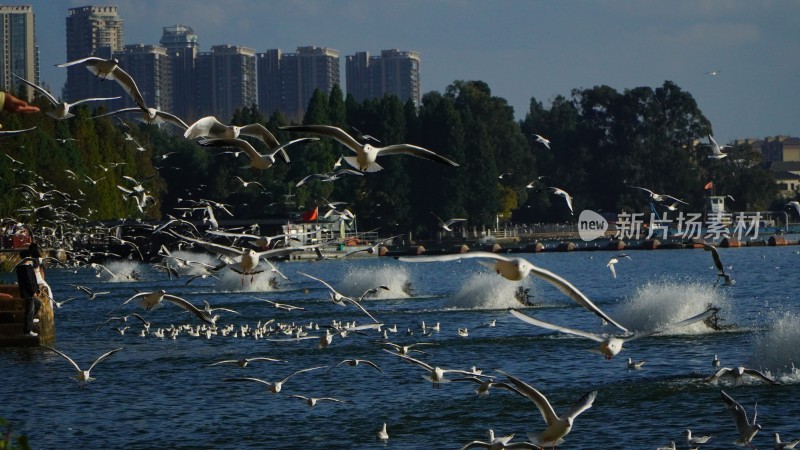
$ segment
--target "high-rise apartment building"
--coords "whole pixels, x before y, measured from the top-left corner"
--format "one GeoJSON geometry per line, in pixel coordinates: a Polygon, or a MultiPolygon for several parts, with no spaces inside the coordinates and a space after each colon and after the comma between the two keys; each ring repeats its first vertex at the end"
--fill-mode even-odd
{"type": "Polygon", "coordinates": [[[258,103],[259,109],[264,115],[268,117],[279,110],[284,111],[284,106],[283,93],[284,95],[283,81],[281,75],[281,49],[272,49],[256,55],[257,61],[258,89],[258,103]]]}
{"type": "Polygon", "coordinates": [[[340,74],[339,51],[325,47],[307,46],[297,48],[297,52],[283,54],[278,50],[270,50],[265,53],[259,54],[259,91],[266,91],[260,94],[260,98],[265,99],[265,103],[259,105],[262,112],[266,115],[271,115],[277,108],[291,120],[299,121],[303,116],[314,91],[318,89],[327,94],[335,86],[340,84],[340,74]]]}
{"type": "Polygon", "coordinates": [[[203,52],[198,54],[196,65],[197,85],[196,105],[200,116],[213,115],[223,122],[229,122],[235,110],[254,105],[257,101],[256,90],[255,50],[249,48],[230,45],[218,45],[212,47],[211,52],[203,52]]]}
{"type": "Polygon", "coordinates": [[[160,41],[161,46],[165,48],[171,65],[172,92],[172,113],[190,123],[199,118],[195,104],[195,97],[197,90],[195,72],[195,67],[199,46],[198,37],[192,28],[184,25],[176,25],[163,28],[163,34],[160,41]]]}
{"type": "MultiPolygon", "coordinates": [[[[124,46],[122,51],[113,53],[113,57],[119,61],[119,65],[134,79],[141,94],[147,106],[170,112],[173,112],[173,103],[172,82],[170,61],[165,48],[158,46],[138,44],[124,46]]],[[[120,86],[115,86],[116,94],[122,98],[113,102],[113,108],[135,107],[137,106],[132,97],[125,92],[120,86]]]]}
{"type": "MultiPolygon", "coordinates": [[[[123,20],[117,15],[117,6],[86,6],[69,9],[66,21],[66,34],[67,62],[91,56],[106,58],[111,58],[115,52],[121,52],[124,46],[123,31],[123,20]]],[[[120,95],[115,82],[99,80],[81,64],[67,67],[67,79],[64,95],[65,99],[74,100],[95,97],[108,97],[120,95]]]]}
{"type": "MultiPolygon", "coordinates": [[[[0,88],[17,93],[20,82],[12,76],[12,73],[24,78],[38,85],[39,81],[39,58],[34,26],[34,13],[31,6],[0,6],[0,35],[2,39],[2,46],[0,46],[0,88]]],[[[33,93],[33,88],[26,86],[28,99],[32,99],[33,93]]]]}
{"type": "Polygon", "coordinates": [[[380,56],[371,56],[366,52],[360,52],[346,57],[346,71],[347,93],[352,95],[357,101],[362,101],[368,98],[377,98],[386,95],[394,95],[404,102],[410,99],[419,107],[421,100],[420,63],[419,52],[392,50],[382,50],[380,56]]]}

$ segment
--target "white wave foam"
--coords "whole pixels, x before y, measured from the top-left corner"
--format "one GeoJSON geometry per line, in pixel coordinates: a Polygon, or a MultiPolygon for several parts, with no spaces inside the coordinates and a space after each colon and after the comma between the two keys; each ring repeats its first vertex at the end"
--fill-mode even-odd
{"type": "MultiPolygon", "coordinates": [[[[633,295],[618,307],[612,316],[632,331],[641,331],[657,329],[704,312],[710,306],[720,307],[720,317],[729,321],[733,314],[729,310],[730,302],[724,291],[713,287],[709,285],[696,282],[680,282],[664,280],[660,281],[650,281],[637,288],[633,295]]],[[[670,332],[676,334],[695,334],[713,331],[702,322],[680,328],[670,332]]]]}
{"type": "Polygon", "coordinates": [[[465,281],[460,290],[446,301],[445,307],[452,308],[479,309],[505,309],[511,307],[520,307],[520,303],[514,295],[519,286],[530,286],[529,278],[520,282],[510,282],[494,273],[481,272],[475,274],[465,281]]]}
{"type": "Polygon", "coordinates": [[[382,285],[389,287],[388,291],[380,289],[375,294],[368,297],[370,299],[393,298],[408,298],[409,294],[406,291],[405,286],[410,285],[408,269],[404,266],[392,265],[393,266],[385,265],[381,267],[366,269],[362,267],[352,267],[343,278],[341,283],[336,286],[337,290],[344,295],[358,299],[367,290],[382,285]]]}
{"type": "Polygon", "coordinates": [[[750,360],[751,365],[762,370],[769,370],[789,378],[789,381],[800,381],[800,373],[793,367],[800,364],[800,323],[800,314],[789,312],[773,312],[768,321],[771,325],[766,331],[754,337],[752,353],[750,360]]]}

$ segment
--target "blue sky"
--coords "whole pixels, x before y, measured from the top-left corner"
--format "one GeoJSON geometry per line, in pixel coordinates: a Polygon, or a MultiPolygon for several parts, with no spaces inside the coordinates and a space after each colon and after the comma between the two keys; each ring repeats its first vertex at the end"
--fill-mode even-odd
{"type": "MultiPolygon", "coordinates": [[[[242,45],[260,51],[275,48],[291,53],[299,46],[315,45],[337,49],[343,57],[362,50],[374,54],[389,48],[418,51],[421,56],[421,77],[423,92],[442,91],[455,80],[481,80],[487,82],[494,95],[507,99],[520,120],[526,114],[532,96],[546,105],[557,95],[569,96],[572,89],[608,85],[620,91],[641,86],[657,87],[668,79],[692,94],[712,124],[718,143],[740,138],[800,134],[797,110],[800,105],[800,31],[796,28],[800,13],[799,0],[607,0],[603,1],[471,0],[279,0],[119,0],[100,4],[116,5],[125,23],[125,44],[158,44],[164,26],[179,24],[191,26],[199,38],[203,52],[218,44],[242,45]],[[710,71],[721,71],[717,76],[705,75],[710,71]]],[[[43,79],[57,93],[65,80],[65,71],[52,66],[65,61],[65,19],[68,9],[93,3],[69,0],[38,0],[14,3],[34,5],[43,79]]]]}

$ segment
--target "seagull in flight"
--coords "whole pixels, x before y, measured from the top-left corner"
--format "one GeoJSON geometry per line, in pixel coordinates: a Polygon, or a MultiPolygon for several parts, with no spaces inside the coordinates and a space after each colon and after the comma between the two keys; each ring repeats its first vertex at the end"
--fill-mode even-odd
{"type": "MultiPolygon", "coordinates": [[[[247,141],[237,138],[212,138],[198,140],[197,143],[203,146],[216,147],[234,147],[244,152],[250,159],[250,164],[242,168],[253,168],[261,170],[265,170],[271,167],[275,162],[275,155],[279,153],[285,154],[285,148],[293,144],[301,142],[309,142],[319,140],[316,138],[302,138],[290,141],[273,148],[271,152],[266,154],[261,154],[247,141]]],[[[288,162],[288,154],[284,159],[288,162]]]]}
{"type": "Polygon", "coordinates": [[[633,186],[627,186],[629,187],[647,192],[652,200],[656,202],[663,202],[671,200],[688,206],[688,203],[684,201],[670,195],[663,194],[659,194],[649,189],[643,187],[633,186]]]}
{"type": "Polygon", "coordinates": [[[261,258],[265,258],[286,255],[298,251],[302,251],[308,248],[312,248],[315,246],[303,246],[272,249],[259,252],[249,248],[239,248],[205,241],[185,236],[172,231],[174,235],[189,242],[196,244],[213,253],[224,255],[230,257],[238,257],[240,262],[227,266],[238,273],[242,274],[242,285],[246,275],[251,275],[251,284],[254,280],[254,275],[265,270],[260,263],[261,258]]]}
{"type": "Polygon", "coordinates": [[[720,369],[713,375],[705,379],[705,382],[710,383],[715,383],[720,380],[731,380],[733,385],[746,385],[744,376],[760,379],[770,384],[781,384],[760,371],[739,366],[740,367],[732,368],[725,367],[720,369]]]}
{"type": "Polygon", "coordinates": [[[716,160],[722,159],[728,156],[728,154],[722,152],[723,149],[730,148],[730,146],[722,146],[718,145],[711,135],[708,135],[709,142],[709,146],[711,147],[712,154],[708,155],[708,159],[718,159],[716,160]]]}
{"type": "Polygon", "coordinates": [[[452,218],[446,221],[444,221],[438,216],[432,212],[431,213],[439,222],[439,226],[444,230],[449,232],[453,232],[452,225],[457,223],[466,222],[468,219],[460,218],[452,218]]]}
{"type": "Polygon", "coordinates": [[[555,195],[562,197],[565,201],[569,209],[571,214],[574,215],[573,207],[572,202],[572,198],[567,192],[560,188],[556,187],[548,187],[537,190],[540,192],[544,191],[548,191],[555,195]]]}
{"type": "Polygon", "coordinates": [[[611,359],[621,352],[624,343],[637,339],[653,335],[671,328],[683,327],[703,320],[715,313],[715,309],[711,308],[699,314],[679,322],[649,331],[620,336],[599,335],[579,330],[569,328],[549,323],[524,314],[512,308],[510,311],[512,315],[525,322],[543,328],[548,329],[589,339],[599,343],[598,347],[592,350],[603,355],[607,359],[611,359]]]}
{"type": "Polygon", "coordinates": [[[739,446],[745,446],[752,447],[751,441],[754,437],[761,429],[761,425],[756,423],[757,415],[757,402],[754,410],[752,422],[748,419],[747,414],[743,407],[734,399],[722,390],[719,391],[726,407],[731,414],[736,424],[739,436],[734,443],[739,446]]]}
{"type": "Polygon", "coordinates": [[[65,359],[74,367],[77,372],[74,377],[79,383],[82,388],[86,386],[86,384],[96,379],[90,376],[91,370],[98,364],[117,352],[122,350],[123,347],[115,349],[105,353],[99,357],[85,370],[81,369],[78,365],[72,358],[60,351],[46,345],[41,345],[44,347],[56,353],[65,359]]]}
{"type": "Polygon", "coordinates": [[[428,371],[428,374],[422,377],[433,383],[433,388],[438,388],[441,383],[447,383],[451,381],[445,378],[446,373],[456,373],[464,375],[475,376],[476,374],[468,371],[453,369],[443,369],[437,366],[437,367],[432,366],[424,362],[409,356],[392,352],[386,349],[382,349],[386,352],[397,356],[405,360],[421,367],[428,371]]]}
{"type": "MultiPolygon", "coordinates": [[[[122,97],[100,98],[90,98],[84,99],[71,103],[63,102],[58,100],[49,92],[43,88],[17,75],[12,73],[18,79],[40,92],[55,108],[53,111],[48,111],[46,114],[58,120],[62,120],[74,117],[74,114],[70,113],[69,111],[71,107],[85,102],[115,100],[122,97]]],[[[61,143],[65,143],[66,139],[63,139],[61,143]]],[[[69,139],[73,141],[77,139],[69,139]]]]}
{"type": "Polygon", "coordinates": [[[118,65],[119,61],[116,59],[105,59],[92,56],[60,64],[56,64],[56,67],[68,67],[74,65],[81,64],[96,76],[102,80],[115,80],[132,98],[142,111],[147,111],[148,108],[133,78],[118,65]]]}
{"type": "Polygon", "coordinates": [[[619,261],[622,258],[626,258],[630,260],[631,259],[629,255],[625,254],[620,254],[612,258],[608,261],[607,266],[610,270],[612,274],[613,278],[616,278],[616,273],[615,266],[619,261]]]}
{"type": "Polygon", "coordinates": [[[544,431],[535,433],[528,433],[529,439],[535,444],[542,446],[555,446],[564,442],[563,437],[570,433],[574,421],[579,415],[591,407],[597,395],[597,391],[592,391],[579,398],[568,411],[560,416],[556,413],[546,397],[535,388],[521,380],[504,372],[497,370],[506,376],[517,389],[537,406],[547,426],[544,431]]]}
{"type": "Polygon", "coordinates": [[[268,387],[269,392],[276,394],[281,392],[283,385],[292,377],[298,374],[310,371],[321,369],[328,366],[317,366],[319,367],[314,367],[298,370],[280,380],[273,382],[266,381],[262,379],[250,377],[230,378],[223,379],[223,382],[238,382],[243,381],[256,382],[264,384],[268,387]]]}
{"type": "MultiPolygon", "coordinates": [[[[735,284],[735,281],[731,279],[731,276],[725,273],[724,267],[721,261],[718,250],[716,247],[710,244],[704,243],[703,247],[705,251],[710,251],[716,268],[718,272],[717,275],[717,283],[721,277],[725,280],[725,285],[731,285],[735,284]]],[[[716,281],[715,284],[716,287],[716,281]]]]}
{"type": "Polygon", "coordinates": [[[381,147],[375,147],[368,143],[361,143],[339,127],[324,125],[299,125],[278,127],[283,130],[302,132],[333,138],[353,151],[357,156],[344,157],[345,161],[353,167],[364,172],[376,172],[383,169],[376,161],[378,156],[385,155],[406,154],[433,161],[442,164],[458,167],[459,164],[432,151],[421,147],[409,144],[398,144],[381,147]]]}
{"type": "Polygon", "coordinates": [[[512,258],[489,252],[470,252],[461,254],[409,257],[399,257],[398,260],[405,262],[428,262],[451,261],[469,258],[480,258],[493,259],[495,262],[479,262],[484,265],[491,268],[506,279],[513,281],[521,281],[531,274],[553,285],[580,305],[597,315],[606,322],[612,324],[624,332],[629,331],[601,310],[579,290],[567,280],[556,274],[545,269],[536,266],[524,259],[516,257],[512,258]]]}
{"type": "Polygon", "coordinates": [[[371,314],[357,301],[349,297],[343,295],[337,291],[328,283],[323,280],[303,272],[297,272],[300,274],[307,277],[317,281],[321,283],[327,287],[330,291],[329,295],[331,300],[336,304],[344,306],[345,302],[351,303],[357,307],[368,316],[376,323],[381,323],[371,314]]]}
{"type": "MultiPolygon", "coordinates": [[[[237,139],[241,136],[246,136],[253,137],[263,142],[272,150],[275,150],[282,145],[267,128],[260,124],[256,123],[241,126],[231,125],[225,125],[213,116],[207,116],[198,120],[188,127],[184,133],[184,137],[188,139],[207,138],[237,139]]],[[[282,147],[279,152],[287,164],[291,161],[288,155],[282,147]]]]}
{"type": "Polygon", "coordinates": [[[550,149],[550,141],[547,139],[537,134],[532,134],[535,138],[536,142],[543,144],[546,148],[550,149]]]}

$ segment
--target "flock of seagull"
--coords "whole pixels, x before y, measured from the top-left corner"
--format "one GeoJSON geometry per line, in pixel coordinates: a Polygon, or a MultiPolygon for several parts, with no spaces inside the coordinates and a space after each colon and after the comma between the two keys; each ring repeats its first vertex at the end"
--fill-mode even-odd
{"type": "MultiPolygon", "coordinates": [[[[583,394],[565,413],[557,414],[545,395],[526,381],[500,370],[486,374],[474,367],[468,370],[436,366],[412,354],[428,355],[422,348],[434,344],[423,342],[400,344],[389,342],[389,333],[397,333],[397,326],[388,326],[365,307],[362,300],[390,287],[382,285],[369,288],[357,299],[335,290],[330,282],[304,272],[297,273],[326,287],[332,304],[357,309],[366,323],[332,321],[330,325],[285,323],[271,320],[254,325],[219,325],[221,316],[238,312],[225,308],[214,308],[206,301],[202,307],[162,289],[150,292],[138,292],[113,309],[111,313],[134,304],[146,311],[158,309],[167,303],[185,310],[200,321],[199,325],[182,325],[150,330],[152,324],[137,313],[109,317],[96,330],[116,322],[116,331],[123,334],[132,327],[128,323],[130,317],[142,325],[139,335],[175,340],[180,335],[210,338],[218,335],[280,342],[313,339],[321,349],[331,345],[335,336],[342,339],[352,334],[374,335],[383,350],[420,369],[435,389],[448,382],[469,382],[477,385],[475,393],[483,398],[493,386],[531,400],[543,418],[542,430],[528,433],[529,442],[512,442],[514,435],[497,437],[491,429],[487,441],[473,441],[462,447],[492,449],[515,448],[535,449],[560,445],[570,432],[577,417],[593,406],[598,394],[596,390],[583,394]]],[[[354,154],[339,159],[330,172],[309,175],[298,182],[299,186],[312,180],[333,181],[344,175],[358,176],[382,170],[377,157],[404,154],[455,167],[459,164],[428,149],[409,144],[374,146],[380,141],[357,131],[356,137],[337,127],[322,125],[284,126],[279,129],[311,135],[282,144],[261,124],[241,126],[225,125],[212,116],[203,118],[190,125],[174,115],[147,105],[132,78],[113,60],[88,57],[58,65],[64,67],[81,64],[99,78],[118,82],[138,106],[111,112],[106,115],[139,112],[147,123],[166,121],[184,130],[184,136],[203,146],[233,148],[249,157],[249,168],[268,169],[280,158],[289,163],[288,147],[325,138],[335,139],[354,154]],[[241,136],[255,137],[269,148],[269,153],[261,154],[241,136]],[[353,169],[341,169],[343,161],[353,169]]],[[[232,270],[241,275],[241,284],[253,283],[256,275],[266,273],[288,279],[270,260],[300,251],[319,251],[319,245],[275,246],[290,239],[287,235],[267,236],[219,228],[214,211],[227,211],[225,205],[209,200],[201,200],[188,207],[188,211],[202,210],[209,228],[205,237],[189,222],[173,217],[166,223],[152,229],[153,233],[169,233],[180,248],[200,249],[214,256],[218,264],[209,264],[176,255],[164,246],[159,253],[162,262],[155,266],[170,276],[192,274],[192,278],[219,279],[221,271],[232,270]],[[244,240],[257,242],[259,250],[237,244],[244,240]],[[219,238],[230,239],[230,245],[217,242],[219,238]]],[[[609,360],[619,354],[627,342],[705,321],[716,312],[714,308],[657,329],[633,333],[600,308],[568,280],[527,260],[488,252],[470,252],[456,255],[418,256],[400,257],[399,261],[410,263],[444,263],[474,258],[507,280],[517,283],[531,275],[555,287],[583,308],[620,332],[602,335],[546,322],[511,307],[510,315],[533,326],[590,340],[598,344],[593,350],[609,360]]],[[[366,366],[381,374],[385,371],[371,360],[354,358],[344,360],[332,366],[315,366],[296,370],[281,378],[270,381],[255,377],[226,377],[222,382],[263,384],[270,393],[279,394],[292,377],[328,368],[328,373],[340,366],[366,366]]],[[[739,435],[736,445],[749,445],[761,426],[756,423],[756,412],[750,419],[743,407],[724,391],[720,390],[723,402],[732,415],[739,435]]],[[[728,382],[742,385],[748,376],[772,384],[778,383],[760,371],[739,367],[720,369],[705,381],[709,383],[728,382]]],[[[90,377],[92,369],[124,349],[117,348],[102,354],[85,370],[61,350],[46,347],[66,360],[76,371],[75,378],[83,388],[95,378],[90,377]]],[[[108,98],[89,98],[72,103],[60,102],[42,88],[22,79],[54,104],[50,116],[58,120],[71,118],[70,107],[83,102],[112,100],[108,98]]],[[[129,185],[118,187],[125,197],[135,199],[140,211],[153,201],[139,180],[124,176],[129,185]]],[[[234,364],[241,368],[256,362],[286,362],[277,358],[251,356],[214,362],[210,366],[234,364]]],[[[28,184],[14,188],[32,198],[42,200],[59,196],[68,201],[64,194],[53,190],[41,192],[28,184]]],[[[89,263],[89,254],[82,262],[103,277],[138,279],[139,274],[117,274],[98,263],[89,263]]],[[[345,402],[333,396],[314,397],[295,393],[286,396],[313,407],[322,402],[345,402]]],[[[647,193],[654,202],[669,202],[672,207],[686,203],[670,195],[656,193],[644,187],[629,186],[647,193]]],[[[707,244],[706,249],[712,253],[719,277],[732,284],[715,248],[707,244]]],[[[563,198],[572,214],[572,197],[562,189],[549,185],[540,189],[563,198]]],[[[72,285],[90,301],[109,293],[78,285],[72,285]]],[[[432,212],[445,232],[466,220],[462,218],[442,219],[432,212]]],[[[694,436],[686,429],[686,444],[693,448],[708,441],[710,436],[694,436]]],[[[290,312],[304,308],[257,297],[279,310],[290,312]]],[[[375,435],[380,442],[389,442],[388,425],[384,422],[375,435]]],[[[610,260],[607,266],[616,278],[615,265],[630,256],[621,253],[610,260]]],[[[712,158],[720,159],[726,156],[710,135],[712,158]]],[[[775,432],[776,448],[793,448],[800,440],[783,443],[775,432]]],[[[645,362],[628,359],[628,369],[641,369],[645,362]]],[[[337,210],[338,204],[329,201],[330,214],[348,215],[337,210]]],[[[536,134],[536,141],[550,149],[550,141],[536,134]]],[[[423,335],[438,331],[438,325],[426,328],[423,323],[423,335]]],[[[117,237],[120,243],[137,247],[132,241],[117,237]]],[[[235,177],[245,187],[254,183],[235,177]]],[[[54,305],[60,308],[70,298],[54,305]]],[[[366,250],[376,252],[377,245],[366,250]]],[[[468,336],[465,329],[458,334],[468,336]]]]}

